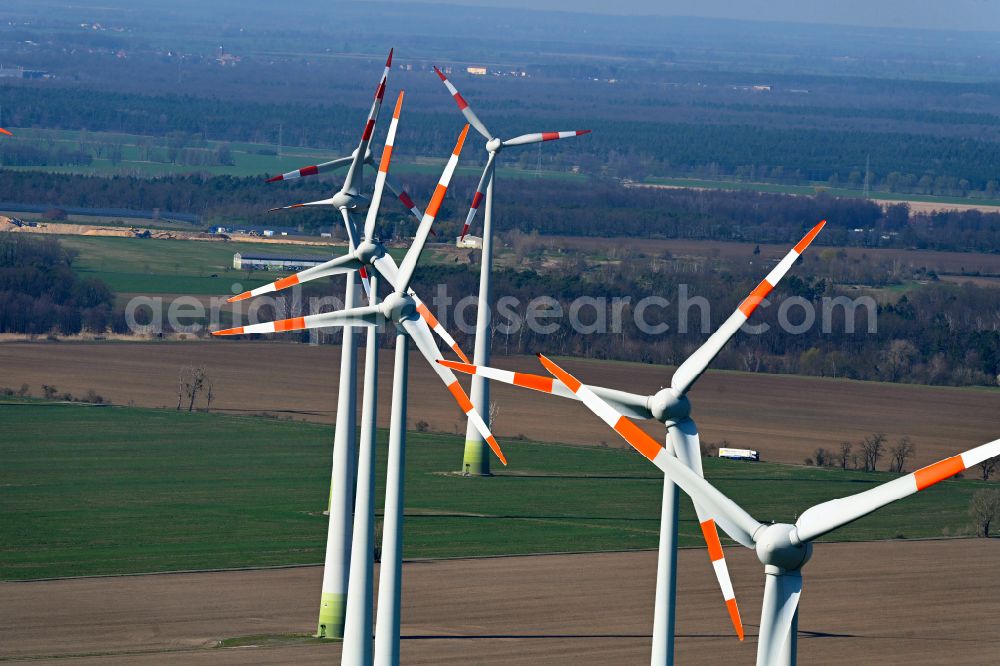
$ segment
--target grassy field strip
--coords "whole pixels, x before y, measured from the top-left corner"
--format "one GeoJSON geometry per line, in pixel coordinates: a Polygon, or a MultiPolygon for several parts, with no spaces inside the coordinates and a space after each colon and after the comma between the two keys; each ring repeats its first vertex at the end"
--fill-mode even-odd
{"type": "MultiPolygon", "coordinates": [[[[327,522],[321,513],[326,503],[332,433],[327,426],[275,419],[130,408],[88,409],[72,405],[0,404],[0,499],[6,511],[0,527],[0,580],[312,563],[321,562],[327,522]]],[[[647,471],[647,463],[627,450],[506,441],[511,473],[478,480],[445,473],[458,465],[463,444],[460,436],[410,433],[408,453],[405,556],[426,558],[656,548],[662,479],[647,471]]],[[[820,501],[857,492],[892,476],[769,464],[737,464],[707,458],[706,475],[760,519],[794,520],[796,512],[820,501]]],[[[968,528],[967,499],[982,483],[966,480],[948,482],[837,532],[838,540],[929,537],[963,533],[968,528]]],[[[700,532],[690,504],[684,501],[681,516],[681,545],[701,546],[700,532]]],[[[379,432],[379,501],[382,496],[386,433],[379,432]]]]}

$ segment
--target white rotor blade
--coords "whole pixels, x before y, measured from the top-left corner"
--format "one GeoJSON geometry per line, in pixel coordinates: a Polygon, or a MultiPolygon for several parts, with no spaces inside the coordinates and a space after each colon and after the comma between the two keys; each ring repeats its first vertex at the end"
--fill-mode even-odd
{"type": "MultiPolygon", "coordinates": [[[[552,377],[511,371],[484,366],[478,366],[465,362],[458,362],[443,360],[439,362],[455,371],[466,374],[482,376],[492,381],[496,381],[574,400],[580,400],[579,396],[568,388],[560,381],[552,377]]],[[[654,417],[647,406],[648,396],[640,395],[593,385],[586,386],[621,413],[632,418],[650,419],[654,417]]]]}
{"type": "Polygon", "coordinates": [[[286,180],[290,180],[314,175],[335,170],[350,165],[354,159],[353,154],[352,156],[340,158],[316,165],[311,165],[266,179],[267,183],[286,180]]]}
{"type": "Polygon", "coordinates": [[[506,458],[486,423],[475,409],[454,373],[438,363],[442,357],[426,325],[421,319],[404,319],[401,324],[413,340],[420,351],[430,365],[440,377],[454,397],[459,406],[487,442],[494,453],[503,464],[507,464],[506,458]]]}
{"type": "Polygon", "coordinates": [[[361,307],[325,313],[237,327],[213,332],[214,336],[272,333],[337,326],[384,326],[385,318],[381,305],[361,307]]]}
{"type": "Polygon", "coordinates": [[[308,268],[289,276],[229,298],[227,302],[232,303],[263,294],[282,290],[295,285],[328,276],[345,273],[362,268],[362,264],[352,255],[345,255],[316,266],[308,268]]]}
{"type": "Polygon", "coordinates": [[[762,525],[731,500],[669,453],[656,441],[608,404],[578,380],[545,356],[538,354],[543,365],[568,388],[578,394],[581,401],[641,454],[656,465],[695,501],[702,505],[734,540],[749,548],[754,548],[753,535],[762,525]]]}
{"type": "MultiPolygon", "coordinates": [[[[406,293],[414,299],[418,313],[431,330],[439,337],[461,358],[465,361],[469,360],[455,340],[416,294],[412,288],[408,288],[406,293]]],[[[385,280],[395,291],[398,280],[398,269],[393,258],[387,253],[374,259],[373,264],[385,280]]]]}
{"type": "Polygon", "coordinates": [[[400,91],[398,95],[379,166],[372,198],[370,202],[364,227],[364,239],[371,240],[374,234],[376,221],[382,197],[382,193],[386,183],[386,177],[390,164],[400,112],[405,92],[400,91]]]}
{"type": "Polygon", "coordinates": [[[586,130],[564,131],[552,132],[532,133],[519,136],[502,142],[504,147],[516,146],[535,143],[574,137],[589,134],[592,130],[586,130]]]}
{"type": "Polygon", "coordinates": [[[475,193],[460,237],[464,239],[477,213],[484,196],[488,181],[493,177],[496,152],[490,152],[488,160],[482,174],[475,193]]]}
{"type": "Polygon", "coordinates": [[[268,213],[282,210],[286,210],[304,207],[321,206],[334,206],[332,197],[329,199],[300,203],[268,209],[268,213]]]}
{"type": "Polygon", "coordinates": [[[807,509],[796,521],[796,532],[800,541],[807,542],[860,518],[886,505],[925,489],[983,461],[1000,455],[1000,438],[936,463],[866,491],[844,498],[827,501],[807,509]]]}
{"type": "Polygon", "coordinates": [[[678,367],[671,380],[671,387],[681,395],[685,394],[703,373],[731,338],[744,324],[756,308],[788,271],[800,255],[809,245],[826,224],[825,219],[811,229],[806,235],[781,261],[738,307],[733,313],[708,340],[678,367]]]}
{"type": "Polygon", "coordinates": [[[360,181],[363,170],[363,164],[367,156],[369,144],[384,96],[388,76],[391,66],[394,49],[390,49],[383,74],[375,93],[374,99],[368,116],[359,146],[353,155],[353,159],[345,179],[344,190],[357,193],[360,188],[360,181]]]}
{"type": "Polygon", "coordinates": [[[790,647],[789,641],[802,590],[802,576],[798,570],[775,575],[767,574],[758,641],[757,666],[771,666],[775,664],[788,663],[789,658],[794,659],[794,655],[788,655],[785,650],[790,647]]]}
{"type": "MultiPolygon", "coordinates": [[[[732,623],[739,639],[744,640],[744,630],[738,605],[716,525],[716,521],[709,511],[695,499],[693,503],[706,544],[714,572],[716,576],[732,623]]],[[[704,478],[699,434],[695,422],[689,418],[668,427],[668,435],[677,458],[700,477],[704,478]]]]}
{"type": "Polygon", "coordinates": [[[448,80],[441,70],[435,66],[434,69],[437,74],[453,97],[458,107],[468,121],[482,136],[488,140],[494,138],[490,132],[478,117],[471,109],[466,101],[457,90],[453,84],[448,80]]]}
{"type": "Polygon", "coordinates": [[[417,231],[412,244],[404,258],[400,267],[396,292],[402,292],[408,288],[426,241],[444,198],[458,162],[459,157],[470,127],[466,125],[459,136],[455,146],[428,205],[417,231]]]}

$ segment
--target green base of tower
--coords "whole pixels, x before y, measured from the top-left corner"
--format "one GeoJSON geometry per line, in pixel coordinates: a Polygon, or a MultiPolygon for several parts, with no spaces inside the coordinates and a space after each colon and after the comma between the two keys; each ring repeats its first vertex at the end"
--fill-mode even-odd
{"type": "Polygon", "coordinates": [[[316,636],[317,638],[342,639],[344,635],[344,628],[346,617],[346,594],[340,593],[323,593],[321,599],[321,606],[316,636]]]}
{"type": "Polygon", "coordinates": [[[482,440],[466,440],[464,451],[463,464],[460,473],[469,476],[492,476],[490,469],[490,461],[489,457],[491,453],[487,444],[482,440]]]}

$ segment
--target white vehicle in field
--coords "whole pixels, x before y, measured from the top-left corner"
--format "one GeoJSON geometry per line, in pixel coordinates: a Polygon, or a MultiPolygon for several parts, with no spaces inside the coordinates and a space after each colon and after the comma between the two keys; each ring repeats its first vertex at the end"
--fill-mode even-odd
{"type": "Polygon", "coordinates": [[[718,452],[718,457],[735,460],[759,461],[760,457],[759,452],[755,450],[730,448],[720,448],[718,452]]]}

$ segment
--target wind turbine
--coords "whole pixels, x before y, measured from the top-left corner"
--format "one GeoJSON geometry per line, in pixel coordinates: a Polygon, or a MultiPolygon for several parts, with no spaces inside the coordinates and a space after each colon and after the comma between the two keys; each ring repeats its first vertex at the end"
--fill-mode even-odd
{"type": "MultiPolygon", "coordinates": [[[[474,357],[474,363],[479,366],[486,366],[490,364],[491,323],[491,278],[493,247],[492,217],[496,159],[502,149],[588,134],[591,130],[531,133],[504,140],[494,136],[472,110],[466,101],[440,69],[435,66],[435,70],[467,120],[487,141],[485,147],[488,157],[461,234],[464,239],[485,195],[485,207],[474,357]]],[[[477,429],[470,421],[467,427],[463,464],[463,469],[474,475],[489,475],[489,460],[477,429]]],[[[471,389],[472,401],[480,413],[489,414],[489,384],[484,378],[473,377],[471,389]]]]}
{"type": "MultiPolygon", "coordinates": [[[[364,240],[357,249],[344,256],[298,274],[304,280],[371,266],[395,289],[384,301],[367,306],[217,331],[212,335],[236,335],[248,333],[266,333],[336,326],[379,326],[390,320],[397,328],[396,364],[394,370],[392,413],[384,515],[383,550],[374,658],[376,664],[398,664],[401,588],[403,486],[405,458],[405,425],[406,389],[408,378],[408,339],[412,339],[419,350],[450,390],[464,412],[481,430],[484,437],[500,460],[506,465],[506,459],[482,418],[476,412],[453,372],[435,361],[443,360],[426,322],[417,311],[417,301],[409,293],[410,284],[435,218],[445,195],[468,131],[467,124],[460,135],[423,217],[411,247],[398,267],[374,237],[376,216],[392,152],[392,138],[388,141],[382,156],[371,207],[365,222],[364,240]]],[[[397,119],[403,96],[401,92],[394,115],[397,119]]]]}
{"type": "Polygon", "coordinates": [[[963,452],[858,494],[821,503],[805,510],[794,524],[780,523],[762,524],[709,483],[667,452],[612,405],[552,361],[539,354],[544,366],[577,396],[590,409],[640,453],[663,471],[695,501],[703,505],[727,534],[742,545],[755,550],[765,569],[765,586],[758,644],[757,666],[780,666],[796,664],[798,605],[802,590],[802,569],[811,557],[813,540],[867,515],[882,507],[927,488],[987,459],[1000,455],[1000,439],[963,452]]]}
{"type": "MultiPolygon", "coordinates": [[[[652,395],[643,395],[596,386],[587,386],[589,390],[614,406],[616,410],[633,418],[656,419],[667,428],[665,450],[678,459],[698,476],[703,476],[698,428],[690,416],[691,406],[687,393],[719,353],[815,238],[825,225],[824,220],[811,229],[759,284],[710,338],[677,368],[669,386],[652,395]]],[[[654,618],[652,665],[673,663],[674,628],[676,599],[676,549],[678,522],[678,490],[670,477],[665,475],[661,520],[654,618]]],[[[710,512],[695,499],[694,504],[713,566],[732,622],[740,641],[745,634],[715,523],[710,512]]],[[[460,372],[574,399],[581,399],[579,393],[563,382],[548,377],[445,361],[440,363],[460,372]]]]}

